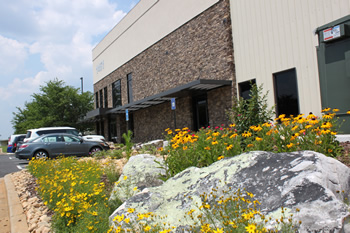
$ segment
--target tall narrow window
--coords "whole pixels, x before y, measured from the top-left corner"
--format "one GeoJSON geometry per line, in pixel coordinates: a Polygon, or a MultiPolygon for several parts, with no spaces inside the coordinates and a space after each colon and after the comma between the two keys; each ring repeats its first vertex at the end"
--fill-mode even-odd
{"type": "Polygon", "coordinates": [[[252,85],[256,84],[256,80],[254,79],[251,80],[239,83],[238,85],[239,89],[239,93],[240,97],[242,97],[244,99],[249,99],[251,98],[250,94],[252,85]]]}
{"type": "Polygon", "coordinates": [[[285,113],[287,117],[291,115],[296,116],[299,114],[299,103],[297,83],[296,70],[295,68],[288,70],[273,74],[274,80],[275,101],[276,103],[276,112],[277,116],[285,113]]]}
{"type": "Polygon", "coordinates": [[[133,98],[132,87],[132,73],[128,73],[130,74],[127,74],[127,83],[128,99],[128,103],[129,103],[133,102],[133,98]]]}
{"type": "Polygon", "coordinates": [[[105,87],[104,90],[104,107],[107,108],[108,108],[108,98],[107,87],[105,87]]]}
{"type": "Polygon", "coordinates": [[[112,93],[113,107],[115,108],[122,105],[121,96],[121,82],[122,81],[118,80],[112,84],[112,93]]]}
{"type": "Polygon", "coordinates": [[[100,104],[99,104],[102,109],[103,107],[103,95],[102,88],[99,92],[99,96],[100,104]]]}
{"type": "Polygon", "coordinates": [[[98,92],[96,92],[95,95],[95,99],[96,109],[99,108],[99,103],[98,92]]]}

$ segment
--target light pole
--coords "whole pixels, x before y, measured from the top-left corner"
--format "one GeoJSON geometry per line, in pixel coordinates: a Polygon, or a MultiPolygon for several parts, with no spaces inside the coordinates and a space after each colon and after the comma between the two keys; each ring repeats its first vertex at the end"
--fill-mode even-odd
{"type": "Polygon", "coordinates": [[[80,78],[81,82],[81,94],[83,94],[83,77],[80,78]]]}

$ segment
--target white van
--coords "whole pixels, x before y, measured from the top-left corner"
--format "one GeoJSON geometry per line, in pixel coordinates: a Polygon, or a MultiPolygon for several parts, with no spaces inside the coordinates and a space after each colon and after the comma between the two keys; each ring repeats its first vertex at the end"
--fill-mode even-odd
{"type": "Polygon", "coordinates": [[[28,142],[30,140],[45,134],[56,133],[67,133],[79,136],[79,132],[77,129],[70,127],[42,127],[44,128],[32,129],[27,130],[26,139],[25,137],[24,142],[28,142]]]}
{"type": "MultiPolygon", "coordinates": [[[[24,142],[28,142],[30,140],[45,134],[56,133],[66,133],[71,134],[77,136],[81,136],[81,135],[78,130],[72,127],[42,127],[44,128],[33,129],[27,130],[26,139],[25,137],[24,142]]],[[[105,138],[103,136],[99,135],[86,135],[88,136],[83,136],[82,138],[87,141],[99,141],[104,142],[105,140],[105,138]]]]}

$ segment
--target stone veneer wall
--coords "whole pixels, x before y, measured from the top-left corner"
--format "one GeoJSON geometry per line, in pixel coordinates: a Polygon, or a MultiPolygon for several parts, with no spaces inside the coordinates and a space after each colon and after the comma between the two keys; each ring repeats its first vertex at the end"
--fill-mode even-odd
{"type": "MultiPolygon", "coordinates": [[[[108,107],[112,107],[112,83],[119,79],[121,80],[122,102],[123,105],[127,104],[127,83],[126,78],[128,73],[132,73],[132,78],[133,100],[136,101],[185,84],[198,79],[232,80],[235,88],[233,53],[233,49],[230,14],[229,0],[222,0],[162,39],[111,73],[94,85],[94,93],[107,86],[108,92],[108,107]]],[[[140,122],[144,123],[148,116],[155,116],[150,112],[157,111],[162,111],[160,105],[137,111],[134,116],[135,135],[138,133],[145,136],[150,135],[138,125],[140,122]]],[[[221,112],[219,102],[209,103],[209,108],[214,107],[215,110],[210,109],[209,112],[213,112],[213,116],[209,118],[213,120],[213,124],[220,122],[222,119],[216,112],[221,112]]],[[[177,121],[182,122],[186,122],[187,126],[191,124],[192,114],[190,109],[189,112],[182,112],[185,115],[177,114],[177,121]]],[[[214,98],[227,98],[225,97],[218,97],[220,92],[217,93],[214,98]]],[[[226,108],[226,103],[222,107],[226,108]]],[[[170,118],[165,114],[165,118],[170,118]]],[[[107,130],[104,134],[108,135],[107,130]]],[[[188,105],[185,109],[189,109],[188,105]]]]}
{"type": "Polygon", "coordinates": [[[215,127],[215,126],[219,126],[224,123],[227,127],[229,123],[228,118],[226,112],[232,108],[232,98],[231,87],[222,87],[224,88],[219,88],[208,92],[207,94],[208,102],[209,125],[215,127]]]}

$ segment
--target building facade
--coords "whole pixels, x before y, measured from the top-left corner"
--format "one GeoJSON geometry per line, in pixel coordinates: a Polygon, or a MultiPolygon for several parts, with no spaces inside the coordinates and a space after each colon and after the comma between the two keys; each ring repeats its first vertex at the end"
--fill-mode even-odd
{"type": "Polygon", "coordinates": [[[217,126],[223,124],[228,124],[226,114],[232,103],[232,96],[248,97],[251,82],[264,86],[263,90],[268,92],[268,104],[275,107],[276,115],[282,114],[293,115],[313,113],[320,116],[322,109],[328,107],[341,109],[337,114],[341,120],[345,119],[340,132],[350,133],[350,116],[345,113],[350,110],[350,28],[350,0],[312,0],[304,1],[284,0],[179,0],[175,1],[155,0],[142,0],[127,14],[93,50],[94,86],[96,109],[87,115],[87,119],[95,121],[97,132],[110,140],[117,137],[120,142],[121,135],[129,129],[133,130],[135,141],[144,141],[163,137],[164,129],[188,127],[194,131],[204,126],[217,126]],[[172,110],[171,99],[175,100],[176,109],[172,110]]]}
{"type": "Polygon", "coordinates": [[[231,108],[232,96],[235,92],[232,33],[229,0],[191,0],[166,1],[162,0],[143,0],[138,3],[93,50],[95,109],[87,115],[86,120],[96,121],[96,133],[104,135],[107,139],[121,141],[121,135],[129,129],[133,131],[135,142],[162,138],[166,128],[180,128],[187,127],[194,130],[211,125],[215,126],[228,123],[226,115],[226,111],[231,108]]]}
{"type": "Polygon", "coordinates": [[[240,93],[245,91],[248,81],[253,80],[259,85],[263,85],[264,90],[268,91],[268,101],[271,106],[276,106],[276,114],[283,113],[296,115],[300,113],[308,114],[310,112],[320,116],[322,109],[328,107],[341,109],[337,116],[346,120],[341,129],[342,133],[350,133],[350,118],[346,113],[350,108],[350,39],[350,0],[314,0],[300,1],[288,0],[284,1],[276,0],[230,0],[233,37],[234,46],[236,87],[240,93]],[[340,27],[339,36],[326,40],[322,39],[324,34],[334,32],[340,27]]]}

